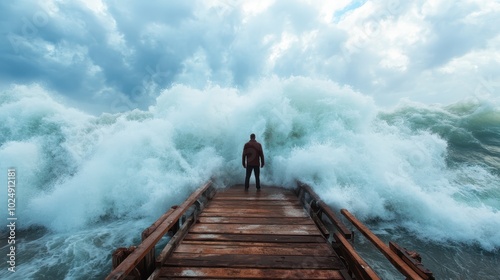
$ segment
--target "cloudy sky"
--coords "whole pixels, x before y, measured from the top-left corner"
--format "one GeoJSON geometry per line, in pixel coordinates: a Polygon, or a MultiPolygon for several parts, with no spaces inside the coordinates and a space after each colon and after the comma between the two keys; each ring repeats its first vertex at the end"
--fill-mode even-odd
{"type": "Polygon", "coordinates": [[[269,77],[285,79],[294,75],[332,81],[370,96],[380,105],[393,105],[403,98],[420,102],[445,104],[472,97],[497,98],[500,87],[500,0],[437,0],[421,1],[385,0],[361,1],[338,0],[332,1],[308,0],[184,0],[180,1],[86,0],[19,0],[0,2],[0,90],[5,91],[17,85],[44,91],[87,110],[108,111],[147,107],[154,103],[161,90],[180,83],[196,88],[211,86],[233,87],[244,90],[269,77]]]}

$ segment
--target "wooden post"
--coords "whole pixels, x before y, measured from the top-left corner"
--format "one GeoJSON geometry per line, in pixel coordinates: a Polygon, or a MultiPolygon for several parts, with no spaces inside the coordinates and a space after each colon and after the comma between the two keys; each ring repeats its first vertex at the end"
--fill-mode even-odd
{"type": "Polygon", "coordinates": [[[379,277],[373,270],[359,255],[353,247],[341,233],[337,232],[334,234],[334,238],[339,245],[339,249],[344,253],[341,255],[347,256],[346,260],[348,263],[349,272],[354,274],[356,278],[362,279],[379,280],[379,277]]]}
{"type": "MultiPolygon", "coordinates": [[[[120,265],[136,248],[135,246],[128,247],[130,248],[122,247],[118,248],[113,252],[112,257],[112,261],[113,269],[114,269],[120,265]]],[[[138,280],[136,279],[141,279],[141,274],[140,272],[136,267],[127,278],[128,279],[133,279],[138,280]]]]}
{"type": "Polygon", "coordinates": [[[316,202],[318,206],[322,210],[322,214],[326,215],[337,229],[337,230],[343,234],[345,238],[350,239],[352,238],[352,233],[342,222],[334,213],[328,205],[322,201],[316,193],[312,190],[310,186],[304,184],[300,184],[299,187],[309,194],[316,202]]]}
{"type": "MultiPolygon", "coordinates": [[[[153,247],[146,255],[143,260],[138,266],[142,267],[141,274],[144,275],[150,275],[154,271],[155,267],[155,248],[153,247]]],[[[173,206],[166,212],[149,227],[142,232],[141,237],[141,241],[145,241],[161,224],[164,221],[170,216],[177,207],[178,206],[173,206]]]]}

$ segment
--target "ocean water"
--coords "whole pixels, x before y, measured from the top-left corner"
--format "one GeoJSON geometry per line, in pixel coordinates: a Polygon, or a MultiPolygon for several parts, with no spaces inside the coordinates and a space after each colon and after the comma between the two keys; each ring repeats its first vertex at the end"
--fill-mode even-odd
{"type": "MultiPolygon", "coordinates": [[[[407,101],[391,109],[378,107],[372,98],[328,81],[297,77],[288,79],[271,78],[255,82],[250,90],[212,86],[201,90],[180,84],[162,91],[152,106],[144,110],[136,109],[114,114],[91,115],[67,106],[39,86],[17,86],[0,93],[0,181],[7,182],[7,168],[16,168],[16,273],[8,272],[6,260],[0,266],[0,279],[103,279],[111,270],[111,254],[114,248],[138,244],[141,231],[173,205],[179,204],[194,190],[214,175],[219,188],[242,182],[244,173],[240,160],[241,150],[251,133],[255,133],[265,149],[266,165],[261,174],[263,183],[293,187],[296,179],[306,182],[334,209],[346,208],[386,241],[393,240],[402,246],[421,253],[424,265],[433,271],[438,279],[499,279],[500,219],[500,106],[498,100],[471,99],[448,105],[426,105],[407,101]]],[[[355,246],[383,279],[403,279],[359,234],[355,246]]],[[[7,260],[7,229],[2,229],[1,255],[7,260]]],[[[7,224],[8,213],[5,205],[0,212],[1,219],[7,224]]],[[[7,201],[7,186],[5,182],[0,201],[7,201]]]]}

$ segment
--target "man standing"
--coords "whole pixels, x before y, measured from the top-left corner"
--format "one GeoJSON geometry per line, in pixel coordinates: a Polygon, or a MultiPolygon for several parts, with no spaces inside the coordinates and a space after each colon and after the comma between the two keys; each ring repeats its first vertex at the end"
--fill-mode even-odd
{"type": "Polygon", "coordinates": [[[253,170],[255,177],[257,190],[260,190],[260,168],[264,166],[265,163],[263,150],[261,144],[255,140],[255,134],[252,133],[250,136],[250,141],[245,144],[242,155],[242,164],[245,169],[246,167],[245,190],[248,190],[249,186],[249,183],[252,171],[253,170]]]}

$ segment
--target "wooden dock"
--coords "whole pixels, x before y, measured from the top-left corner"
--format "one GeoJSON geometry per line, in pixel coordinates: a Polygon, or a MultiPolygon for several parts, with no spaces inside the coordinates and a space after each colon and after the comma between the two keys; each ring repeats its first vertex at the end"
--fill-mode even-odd
{"type": "MultiPolygon", "coordinates": [[[[136,247],[128,248],[121,248],[115,252],[113,261],[114,269],[106,279],[319,279],[380,279],[377,275],[357,253],[351,243],[352,233],[319,198],[309,187],[303,185],[294,190],[277,187],[264,187],[258,191],[254,188],[244,192],[244,185],[236,185],[230,188],[218,189],[205,185],[187,199],[181,206],[172,208],[149,228],[143,232],[143,242],[136,247]],[[173,236],[159,255],[155,256],[154,247],[160,238],[168,232],[173,236]]],[[[361,228],[362,233],[375,244],[407,279],[433,279],[431,273],[423,268],[419,262],[408,258],[408,253],[396,245],[399,256],[393,247],[386,246],[367,229],[361,228]]],[[[358,227],[359,222],[344,209],[348,219],[358,227]]]]}
{"type": "Polygon", "coordinates": [[[255,189],[246,192],[241,184],[219,192],[201,214],[182,242],[159,270],[159,279],[170,279],[180,277],[203,278],[234,279],[344,279],[341,272],[344,266],[314,222],[309,216],[293,191],[284,189],[264,187],[260,192],[255,189]]]}

